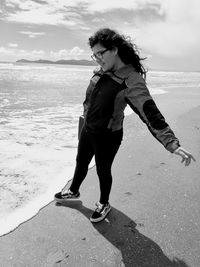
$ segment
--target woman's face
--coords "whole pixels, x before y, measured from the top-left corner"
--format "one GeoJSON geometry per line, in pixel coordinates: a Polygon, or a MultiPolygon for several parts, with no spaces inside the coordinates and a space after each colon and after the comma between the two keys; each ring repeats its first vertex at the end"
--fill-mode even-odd
{"type": "Polygon", "coordinates": [[[105,48],[105,47],[98,43],[92,47],[92,51],[93,53],[92,58],[100,65],[104,72],[106,71],[110,71],[114,70],[116,62],[117,50],[118,49],[115,49],[109,50],[105,48]]]}

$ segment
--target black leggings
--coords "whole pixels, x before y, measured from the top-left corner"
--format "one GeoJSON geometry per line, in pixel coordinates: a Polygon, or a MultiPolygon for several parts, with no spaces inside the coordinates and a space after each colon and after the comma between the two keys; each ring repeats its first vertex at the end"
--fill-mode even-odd
{"type": "Polygon", "coordinates": [[[95,134],[87,132],[83,127],[80,137],[78,146],[78,150],[76,160],[76,166],[72,182],[70,189],[73,193],[77,193],[79,190],[79,188],[86,176],[88,171],[88,167],[91,160],[94,155],[95,159],[97,173],[99,178],[100,188],[100,203],[104,204],[108,203],[112,184],[112,179],[111,168],[113,161],[121,143],[123,134],[123,129],[105,135],[101,134],[95,134]]]}

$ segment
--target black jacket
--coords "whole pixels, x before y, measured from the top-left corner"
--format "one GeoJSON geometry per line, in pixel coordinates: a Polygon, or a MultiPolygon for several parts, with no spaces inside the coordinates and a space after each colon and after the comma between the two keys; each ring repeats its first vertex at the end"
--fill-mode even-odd
{"type": "Polygon", "coordinates": [[[86,97],[83,104],[84,108],[85,128],[89,131],[95,133],[107,133],[119,130],[123,127],[124,111],[127,104],[132,108],[134,112],[138,114],[141,119],[147,126],[150,131],[157,140],[163,144],[168,151],[172,152],[180,146],[178,140],[160,112],[151,96],[144,80],[141,75],[136,72],[132,65],[126,65],[114,73],[108,72],[103,73],[102,71],[96,72],[92,78],[86,92],[86,97]]]}

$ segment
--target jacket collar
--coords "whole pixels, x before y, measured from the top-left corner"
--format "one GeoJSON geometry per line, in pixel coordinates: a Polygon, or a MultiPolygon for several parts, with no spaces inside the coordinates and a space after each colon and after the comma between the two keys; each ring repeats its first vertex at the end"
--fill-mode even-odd
{"type": "Polygon", "coordinates": [[[118,77],[122,79],[124,79],[128,77],[130,73],[131,73],[136,70],[134,68],[131,64],[127,64],[129,65],[126,65],[117,70],[118,71],[112,72],[104,72],[107,74],[113,75],[118,77]]]}

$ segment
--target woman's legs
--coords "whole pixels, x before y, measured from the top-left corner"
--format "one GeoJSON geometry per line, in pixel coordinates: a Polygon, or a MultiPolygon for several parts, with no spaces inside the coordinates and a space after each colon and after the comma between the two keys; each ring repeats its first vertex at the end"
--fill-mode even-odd
{"type": "Polygon", "coordinates": [[[111,167],[116,154],[120,146],[122,139],[123,133],[122,129],[118,131],[112,133],[112,134],[105,136],[98,136],[96,137],[95,148],[95,157],[97,173],[99,178],[100,186],[100,204],[104,204],[108,203],[112,184],[112,180],[111,167]]]}
{"type": "Polygon", "coordinates": [[[76,166],[73,178],[70,189],[73,193],[77,193],[79,190],[79,188],[86,176],[88,171],[88,167],[91,160],[95,153],[95,158],[97,173],[99,178],[100,188],[100,203],[104,204],[108,203],[112,184],[112,179],[111,168],[113,161],[121,143],[123,134],[122,130],[117,131],[107,135],[96,134],[92,134],[87,132],[83,128],[80,138],[78,147],[78,151],[76,161],[76,166]]]}
{"type": "Polygon", "coordinates": [[[76,165],[74,174],[72,182],[70,187],[70,191],[74,192],[72,193],[77,193],[79,190],[79,188],[86,176],[88,171],[88,167],[91,160],[94,154],[94,150],[91,138],[89,133],[84,129],[83,128],[79,141],[78,148],[76,160],[76,165]]]}

